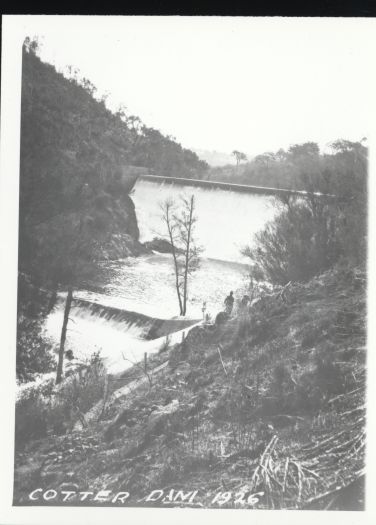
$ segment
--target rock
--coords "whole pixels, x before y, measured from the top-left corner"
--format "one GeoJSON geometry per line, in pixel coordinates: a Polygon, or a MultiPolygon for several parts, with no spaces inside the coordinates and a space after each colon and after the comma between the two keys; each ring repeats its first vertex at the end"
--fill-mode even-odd
{"type": "Polygon", "coordinates": [[[143,244],[142,244],[128,233],[121,234],[114,234],[110,239],[101,249],[101,255],[104,260],[114,260],[127,257],[136,256],[147,253],[148,251],[143,244]]]}
{"type": "Polygon", "coordinates": [[[225,323],[229,319],[229,315],[225,312],[219,312],[216,317],[215,321],[215,325],[218,326],[219,326],[225,323]]]}
{"type": "Polygon", "coordinates": [[[156,410],[151,413],[148,419],[147,423],[146,434],[148,435],[152,434],[157,435],[161,432],[162,427],[172,414],[173,414],[180,408],[179,401],[175,399],[170,403],[164,407],[160,407],[156,410]]]}
{"type": "Polygon", "coordinates": [[[152,241],[148,241],[144,243],[145,248],[162,253],[172,253],[172,247],[170,243],[166,240],[158,238],[154,238],[152,241]]]}
{"type": "Polygon", "coordinates": [[[126,408],[120,412],[110,424],[104,433],[104,437],[108,442],[114,439],[115,435],[119,429],[125,426],[128,427],[134,426],[137,422],[136,415],[137,417],[136,411],[126,408]]]}

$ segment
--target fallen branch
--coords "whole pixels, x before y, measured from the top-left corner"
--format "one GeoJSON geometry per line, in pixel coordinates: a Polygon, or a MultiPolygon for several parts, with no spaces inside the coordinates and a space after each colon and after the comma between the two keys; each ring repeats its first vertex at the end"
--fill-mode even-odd
{"type": "Polygon", "coordinates": [[[359,475],[349,483],[348,484],[341,487],[337,487],[334,489],[309,499],[305,502],[303,509],[307,508],[313,504],[318,502],[330,496],[334,496],[338,494],[352,485],[358,480],[364,477],[364,473],[363,473],[359,475]]]}
{"type": "Polygon", "coordinates": [[[226,376],[228,375],[225,367],[223,361],[220,348],[220,345],[218,345],[217,349],[218,351],[221,363],[226,376]]]}

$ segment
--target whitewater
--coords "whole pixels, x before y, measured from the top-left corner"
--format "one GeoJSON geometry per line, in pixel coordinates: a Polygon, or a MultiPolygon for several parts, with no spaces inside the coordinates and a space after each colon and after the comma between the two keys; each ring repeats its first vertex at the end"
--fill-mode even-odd
{"type": "MultiPolygon", "coordinates": [[[[71,349],[77,359],[84,360],[99,351],[110,373],[120,373],[143,358],[144,353],[156,353],[166,342],[166,336],[171,344],[180,341],[192,327],[200,323],[207,314],[212,320],[223,307],[223,301],[231,289],[240,300],[248,280],[249,270],[247,262],[241,254],[241,248],[254,243],[254,235],[277,214],[273,196],[237,192],[220,189],[176,185],[169,183],[138,179],[130,196],[134,203],[140,234],[140,241],[145,242],[164,235],[160,205],[168,198],[178,203],[181,197],[195,196],[197,219],[195,235],[198,243],[205,248],[200,267],[192,277],[189,286],[187,319],[182,323],[179,313],[171,255],[155,253],[107,263],[112,280],[94,291],[84,290],[75,293],[76,300],[71,310],[65,350],[71,349]],[[165,329],[155,333],[155,337],[146,337],[152,327],[169,320],[169,324],[164,323],[165,329]]],[[[64,301],[62,297],[53,311],[48,317],[45,324],[46,335],[58,344],[63,318],[64,301]]]]}

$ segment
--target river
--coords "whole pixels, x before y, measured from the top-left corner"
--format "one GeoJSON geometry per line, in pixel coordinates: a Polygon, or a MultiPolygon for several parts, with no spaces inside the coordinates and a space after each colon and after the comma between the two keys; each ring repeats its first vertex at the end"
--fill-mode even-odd
{"type": "MultiPolygon", "coordinates": [[[[252,244],[254,235],[276,214],[273,197],[262,195],[242,194],[231,191],[176,187],[170,184],[158,184],[148,181],[138,181],[131,195],[134,202],[140,233],[140,240],[144,242],[163,233],[159,204],[169,197],[178,202],[182,194],[189,196],[194,192],[198,219],[196,233],[198,242],[205,248],[200,267],[190,279],[189,286],[187,317],[199,322],[203,317],[203,303],[205,303],[205,311],[213,320],[217,313],[223,309],[223,301],[232,289],[239,300],[245,292],[249,270],[239,249],[246,244],[252,244]]],[[[171,254],[153,254],[106,263],[111,280],[102,286],[96,286],[94,291],[83,290],[76,292],[75,297],[106,307],[160,319],[177,319],[179,312],[174,280],[175,280],[171,254]]],[[[87,359],[94,351],[100,351],[110,372],[118,372],[130,366],[130,361],[140,360],[145,352],[156,352],[164,342],[165,337],[145,340],[144,317],[138,325],[115,322],[113,317],[94,314],[92,309],[81,308],[72,309],[68,326],[66,348],[71,350],[78,359],[87,359]]],[[[45,326],[47,335],[58,344],[63,318],[63,301],[48,317],[45,326]]],[[[175,331],[170,338],[173,343],[181,337],[180,331],[175,331]]]]}

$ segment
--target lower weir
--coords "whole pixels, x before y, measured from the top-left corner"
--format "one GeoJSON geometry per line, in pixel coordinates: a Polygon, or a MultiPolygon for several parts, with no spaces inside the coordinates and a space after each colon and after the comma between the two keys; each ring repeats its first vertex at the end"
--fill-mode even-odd
{"type": "MultiPolygon", "coordinates": [[[[125,332],[129,332],[136,338],[148,341],[157,339],[192,326],[201,321],[198,319],[161,319],[148,316],[141,313],[135,312],[107,306],[82,299],[74,299],[71,308],[71,313],[76,317],[97,322],[105,322],[110,325],[115,329],[125,332]]],[[[63,299],[59,299],[59,303],[63,303],[63,299]]]]}

